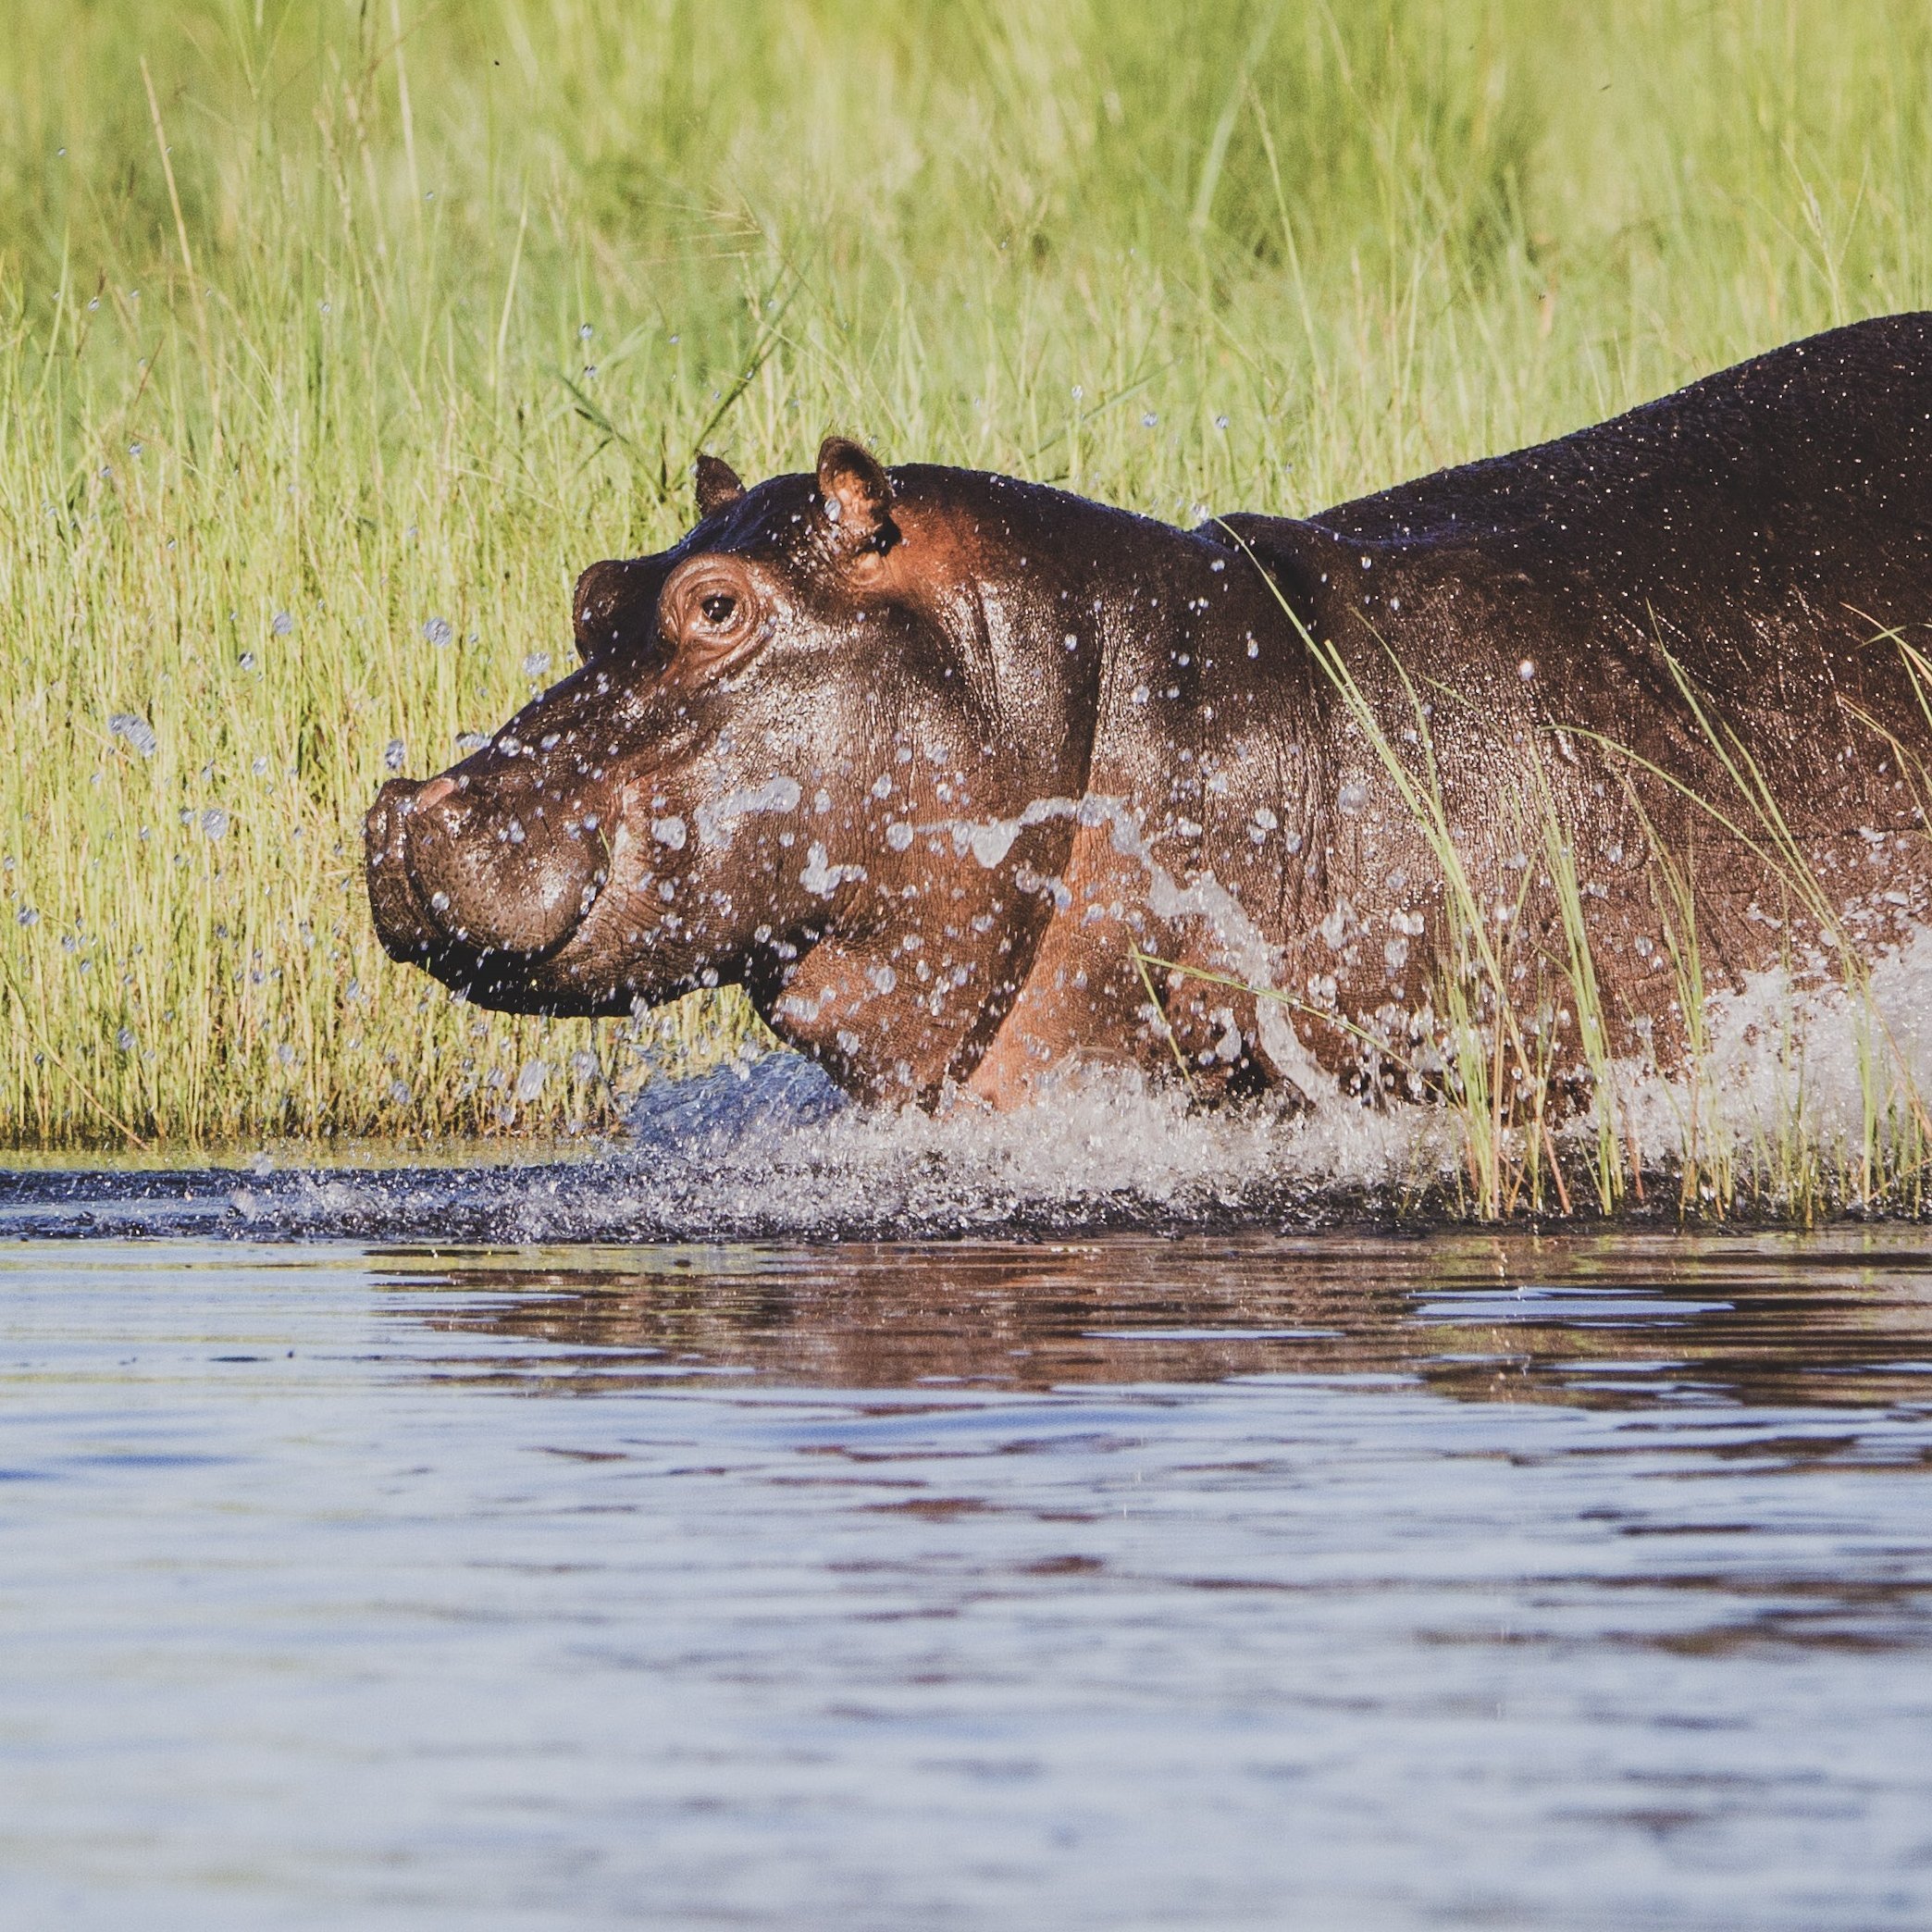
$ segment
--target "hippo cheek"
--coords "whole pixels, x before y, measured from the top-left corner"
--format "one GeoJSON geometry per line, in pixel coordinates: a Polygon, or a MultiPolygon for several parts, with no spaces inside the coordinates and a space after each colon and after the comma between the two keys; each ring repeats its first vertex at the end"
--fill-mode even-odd
{"type": "Polygon", "coordinates": [[[650,1004],[738,975],[754,939],[748,927],[762,914],[742,910],[762,897],[754,889],[747,896],[733,843],[710,826],[708,836],[687,828],[683,817],[660,811],[638,826],[627,813],[613,830],[608,865],[609,884],[599,895],[599,917],[581,954],[575,945],[557,963],[582,968],[595,953],[602,972],[650,1004]]]}

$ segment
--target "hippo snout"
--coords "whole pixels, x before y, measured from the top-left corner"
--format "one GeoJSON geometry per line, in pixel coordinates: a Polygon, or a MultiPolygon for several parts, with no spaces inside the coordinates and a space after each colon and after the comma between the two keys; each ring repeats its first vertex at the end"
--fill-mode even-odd
{"type": "Polygon", "coordinates": [[[530,798],[502,797],[495,786],[472,786],[447,774],[421,783],[396,779],[384,786],[365,822],[368,884],[377,930],[391,957],[432,963],[445,958],[460,972],[462,960],[480,960],[498,956],[535,959],[557,951],[580,926],[604,884],[606,849],[592,819],[563,821],[556,807],[530,798]]]}

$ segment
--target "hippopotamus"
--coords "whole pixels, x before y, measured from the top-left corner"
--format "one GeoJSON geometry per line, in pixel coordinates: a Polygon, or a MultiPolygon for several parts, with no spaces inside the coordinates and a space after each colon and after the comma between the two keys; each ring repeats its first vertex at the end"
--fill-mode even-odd
{"type": "Polygon", "coordinates": [[[739,985],[771,1030],[869,1100],[1021,1104],[1083,1066],[1128,1065],[1210,1098],[1274,1092],[1289,1102],[1421,1091],[1454,981],[1468,1010],[1518,1015],[1515,1051],[1580,1067],[1592,1013],[1596,1052],[1682,1053],[1699,1001],[1769,966],[1845,979],[1908,935],[1928,903],[1923,780],[1932,733],[1932,316],[1861,322],[1772,352],[1592,427],[1300,517],[1228,513],[1184,530],[1034,482],[947,466],[883,464],[857,441],[828,437],[813,470],[745,486],[723,460],[696,462],[696,525],[666,551],[587,568],[574,599],[578,666],[443,774],[386,784],[366,820],[368,892],[383,945],[486,1008],[557,1015],[626,1015],[702,987],[739,985]]]}

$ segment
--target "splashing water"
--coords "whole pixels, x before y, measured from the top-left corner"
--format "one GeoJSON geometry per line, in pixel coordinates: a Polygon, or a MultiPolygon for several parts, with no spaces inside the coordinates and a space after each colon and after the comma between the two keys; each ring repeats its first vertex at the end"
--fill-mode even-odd
{"type": "Polygon", "coordinates": [[[818,1068],[792,1054],[775,1054],[693,1081],[646,1090],[631,1121],[638,1161],[718,1227],[821,1234],[907,1227],[941,1234],[1017,1224],[1058,1232],[1120,1224],[1179,1225],[1279,1216],[1331,1196],[1402,1184],[1420,1161],[1441,1167],[1440,1122],[1431,1117],[1342,1107],[1305,1117],[1279,1108],[1190,1114],[1183,1095],[1117,1070],[1071,1077],[1034,1105],[1001,1114],[964,1101],[940,1113],[850,1106],[818,1068]]]}
{"type": "MultiPolygon", "coordinates": [[[[679,1232],[964,1232],[1008,1224],[1063,1232],[1110,1225],[1193,1226],[1319,1218],[1444,1196],[1463,1159],[1462,1130],[1453,1112],[1438,1105],[1368,1105],[1331,1091],[1308,1111],[1265,1106],[1191,1112],[1183,1094],[1121,1069],[1075,1072],[1030,1107],[1001,1114],[964,1102],[937,1113],[851,1107],[811,1062],[779,1052],[691,1081],[647,1087],[630,1117],[630,1146],[609,1157],[609,1172],[650,1192],[648,1223],[679,1232]]],[[[1764,973],[1710,1003],[1707,1053],[1699,1064],[1666,1076],[1634,1062],[1617,1068],[1619,1094],[1647,1165],[1671,1166],[1723,1148],[1739,1157],[1782,1135],[1802,1138],[1827,1160],[1855,1144],[1874,1108],[1907,1115],[1932,1088],[1932,1047],[1919,1018],[1932,1009],[1932,933],[1880,957],[1864,990],[1793,985],[1781,972],[1764,973]]],[[[1595,1131],[1589,1113],[1567,1121],[1562,1138],[1579,1149],[1595,1131]]]]}
{"type": "MultiPolygon", "coordinates": [[[[270,1169],[20,1172],[0,1180],[0,1230],[12,1232],[194,1232],[277,1239],[329,1235],[502,1241],[945,1238],[1006,1231],[1058,1237],[1121,1227],[1162,1230],[1268,1228],[1455,1211],[1466,1146],[1457,1116],[1441,1104],[1369,1106],[1331,1091],[1309,1110],[1257,1105],[1193,1112],[1181,1092],[1121,1069],[1074,1071],[1031,1106],[1000,1114],[964,1097],[936,1113],[853,1105],[809,1059],[777,1050],[685,1080],[654,1078],[635,1099],[618,1137],[570,1146],[437,1149],[428,1160],[314,1166],[305,1151],[270,1169]]],[[[1669,1077],[1631,1062],[1616,1068],[1617,1103],[1653,1173],[1727,1149],[1742,1158],[1780,1135],[1803,1137],[1826,1161],[1856,1143],[1878,1095],[1896,1119],[1932,1088],[1932,1048],[1919,1018],[1932,1009],[1932,934],[1879,959],[1861,994],[1793,986],[1773,972],[1710,1003],[1709,1049],[1700,1065],[1669,1077]]],[[[1580,1157],[1595,1132],[1587,1113],[1567,1121],[1559,1136],[1580,1157]]],[[[519,1075],[519,1092],[537,1089],[551,1069],[534,1060],[519,1075]]],[[[1675,1214],[1677,1188],[1654,1189],[1653,1210],[1675,1214]]],[[[1759,1209],[1789,1206],[1771,1189],[1754,1199],[1759,1209]]],[[[1875,1203],[1895,1210],[1914,1205],[1895,1195],[1875,1203]]],[[[407,1108],[410,1089],[397,1081],[394,1104],[407,1108]]]]}
{"type": "Polygon", "coordinates": [[[158,738],[153,727],[144,716],[138,712],[115,712],[108,720],[108,728],[111,735],[124,740],[143,758],[151,758],[158,748],[158,738]]]}
{"type": "Polygon", "coordinates": [[[1932,1042],[1923,1022],[1932,1008],[1932,931],[1922,929],[1875,959],[1864,987],[1853,990],[1816,978],[1796,982],[1781,968],[1749,975],[1740,992],[1716,994],[1706,1003],[1707,1051],[1700,1067],[1666,1079],[1634,1061],[1616,1070],[1622,1099],[1648,1155],[1673,1162],[1684,1159],[1692,1130],[1726,1152],[1740,1153],[1783,1137],[1801,1137],[1827,1155],[1859,1139],[1869,1115],[1923,1115],[1932,1090],[1932,1042]]]}

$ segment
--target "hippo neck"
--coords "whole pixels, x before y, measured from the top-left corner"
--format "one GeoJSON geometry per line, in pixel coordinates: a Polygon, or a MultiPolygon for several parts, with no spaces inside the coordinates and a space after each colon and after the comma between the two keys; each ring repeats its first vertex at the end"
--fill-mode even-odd
{"type": "Polygon", "coordinates": [[[1297,623],[1318,624],[1328,551],[1341,550],[1340,539],[1314,526],[1268,519],[1274,541],[1249,553],[1217,524],[1192,532],[1050,488],[988,474],[910,464],[892,473],[906,524],[954,549],[960,561],[934,613],[952,638],[999,753],[1039,798],[1080,796],[1085,789],[1124,669],[1153,645],[1193,632],[1263,633],[1294,650],[1297,623]]]}

